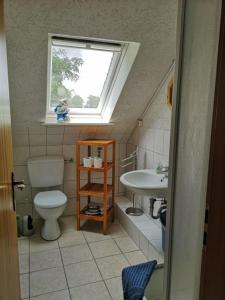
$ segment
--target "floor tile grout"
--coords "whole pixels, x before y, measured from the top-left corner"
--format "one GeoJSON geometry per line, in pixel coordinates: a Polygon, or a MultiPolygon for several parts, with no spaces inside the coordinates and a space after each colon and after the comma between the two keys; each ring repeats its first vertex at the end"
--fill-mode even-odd
{"type": "Polygon", "coordinates": [[[69,286],[67,277],[65,268],[62,255],[58,240],[57,241],[59,248],[60,255],[62,264],[63,266],[64,274],[66,281],[66,282],[68,289],[70,300],[72,300],[72,298],[69,286]]]}
{"type": "Polygon", "coordinates": [[[111,299],[113,300],[111,295],[104,281],[103,275],[102,274],[99,268],[94,256],[92,252],[89,244],[85,236],[85,234],[83,234],[85,239],[87,242],[88,247],[94,259],[95,265],[96,265],[100,275],[103,281],[106,288],[111,299]]]}
{"type": "Polygon", "coordinates": [[[59,246],[59,248],[69,248],[81,245],[85,245],[86,243],[87,242],[83,243],[76,244],[64,246],[59,246]]]}
{"type": "MultiPolygon", "coordinates": [[[[118,243],[117,243],[116,239],[122,239],[128,237],[133,241],[133,239],[127,234],[122,234],[114,237],[110,235],[107,239],[103,238],[99,240],[88,241],[85,235],[85,232],[91,232],[93,231],[87,231],[81,230],[81,232],[85,242],[80,243],[72,245],[60,246],[58,239],[57,242],[57,247],[53,248],[35,251],[31,252],[31,246],[30,242],[32,238],[28,238],[29,245],[29,249],[28,253],[22,253],[24,254],[28,254],[29,258],[29,262],[28,273],[24,273],[20,275],[28,274],[29,286],[29,298],[26,298],[27,300],[31,298],[31,275],[32,273],[44,271],[58,268],[62,268],[64,273],[67,289],[69,293],[70,300],[72,299],[71,289],[99,282],[103,282],[111,300],[113,300],[113,296],[112,296],[108,287],[106,283],[109,280],[116,278],[121,278],[121,274],[119,275],[104,279],[103,275],[97,263],[100,260],[106,258],[113,257],[118,255],[122,255],[123,259],[127,262],[128,265],[133,265],[128,260],[126,256],[127,253],[132,253],[136,251],[140,251],[143,253],[139,246],[137,249],[129,251],[124,251],[120,248],[118,243]],[[69,284],[66,271],[66,267],[72,265],[78,264],[80,263],[93,261],[97,268],[101,279],[94,282],[91,282],[70,287],[69,284]],[[44,253],[53,250],[55,250],[58,249],[62,265],[38,270],[31,271],[31,255],[38,253],[44,253]],[[72,248],[77,246],[87,245],[92,257],[92,258],[85,260],[78,261],[71,264],[64,264],[63,255],[62,253],[63,249],[72,248]],[[119,253],[99,257],[95,257],[91,248],[89,245],[103,242],[105,241],[113,241],[117,247],[119,253]]],[[[64,289],[42,293],[39,295],[43,295],[65,290],[65,287],[64,289]]],[[[78,232],[76,229],[70,231],[62,232],[62,236],[65,233],[78,232]]],[[[125,232],[126,233],[121,224],[118,223],[125,232]]],[[[34,238],[41,238],[38,236],[34,238]]],[[[98,234],[98,232],[94,232],[94,233],[98,234]]],[[[38,294],[34,297],[39,296],[38,294]]]]}
{"type": "MultiPolygon", "coordinates": [[[[52,293],[64,291],[67,291],[69,289],[59,289],[61,290],[47,292],[45,293],[39,294],[31,297],[38,297],[43,295],[47,295],[52,293]]],[[[29,300],[31,298],[30,296],[29,300]]],[[[26,297],[25,299],[27,299],[26,297]]]]}
{"type": "Polygon", "coordinates": [[[81,284],[68,288],[71,289],[78,288],[84,286],[97,283],[102,282],[105,280],[103,279],[101,280],[100,280],[92,282],[81,284]]]}
{"type": "Polygon", "coordinates": [[[63,266],[62,264],[61,266],[53,267],[45,268],[38,270],[28,272],[31,274],[39,272],[44,271],[55,269],[62,268],[63,266]]]}
{"type": "Polygon", "coordinates": [[[108,291],[109,297],[112,299],[110,300],[114,300],[113,299],[109,290],[106,284],[105,280],[103,280],[103,282],[107,291],[108,291]]]}
{"type": "MultiPolygon", "coordinates": [[[[89,259],[76,262],[68,264],[64,264],[63,259],[62,257],[62,266],[53,267],[45,268],[37,270],[31,271],[29,270],[28,272],[20,274],[22,275],[30,273],[33,273],[47,270],[57,268],[59,268],[63,266],[73,265],[78,264],[84,262],[95,260],[95,261],[99,259],[111,257],[115,256],[120,255],[122,254],[125,258],[127,260],[125,256],[124,255],[128,253],[132,253],[137,251],[141,251],[142,252],[140,249],[132,250],[133,251],[123,252],[120,248],[120,253],[108,255],[107,256],[103,256],[95,258],[90,248],[90,247],[88,247],[93,257],[92,259],[89,259]]],[[[31,254],[43,252],[46,252],[50,250],[54,250],[58,249],[61,256],[61,252],[60,249],[70,248],[82,245],[87,245],[89,246],[88,243],[84,243],[86,244],[82,244],[71,246],[65,247],[61,247],[53,249],[51,249],[43,251],[38,251],[31,253],[31,254]]],[[[30,260],[30,255],[29,258],[30,260]]]]}

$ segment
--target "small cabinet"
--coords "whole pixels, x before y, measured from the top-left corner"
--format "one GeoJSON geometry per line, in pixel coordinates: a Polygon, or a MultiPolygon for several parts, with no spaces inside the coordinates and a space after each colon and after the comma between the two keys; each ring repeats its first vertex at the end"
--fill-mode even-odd
{"type": "Polygon", "coordinates": [[[77,213],[77,230],[80,230],[80,224],[81,220],[91,220],[98,221],[103,223],[103,233],[106,234],[110,217],[114,221],[114,211],[115,189],[115,140],[78,140],[76,143],[76,161],[77,165],[76,169],[77,175],[77,197],[76,201],[77,213]],[[93,151],[92,152],[93,148],[100,147],[102,150],[102,154],[103,162],[101,168],[90,167],[86,167],[83,165],[82,148],[87,146],[87,150],[86,152],[88,157],[92,155],[93,151]],[[101,200],[101,213],[88,215],[87,210],[92,200],[93,196],[101,200]],[[102,173],[101,182],[94,182],[96,181],[92,176],[92,172],[98,172],[102,173]],[[81,173],[86,171],[87,175],[87,183],[81,185],[81,173]],[[81,198],[86,197],[86,204],[83,208],[81,205],[81,198]],[[108,175],[111,169],[111,176],[108,175]],[[109,159],[109,153],[111,157],[109,159]]]}

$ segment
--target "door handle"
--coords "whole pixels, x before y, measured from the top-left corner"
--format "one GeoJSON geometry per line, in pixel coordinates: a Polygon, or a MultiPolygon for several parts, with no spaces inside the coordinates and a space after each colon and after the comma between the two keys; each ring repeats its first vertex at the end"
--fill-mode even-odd
{"type": "Polygon", "coordinates": [[[22,191],[26,186],[24,182],[24,180],[20,180],[22,181],[14,181],[12,182],[13,186],[14,187],[15,187],[22,191]]]}
{"type": "Polygon", "coordinates": [[[24,189],[25,189],[26,185],[25,186],[24,180],[16,181],[14,179],[14,173],[12,173],[11,176],[12,192],[12,199],[14,212],[16,208],[15,201],[15,196],[14,187],[15,187],[21,191],[24,189]]]}

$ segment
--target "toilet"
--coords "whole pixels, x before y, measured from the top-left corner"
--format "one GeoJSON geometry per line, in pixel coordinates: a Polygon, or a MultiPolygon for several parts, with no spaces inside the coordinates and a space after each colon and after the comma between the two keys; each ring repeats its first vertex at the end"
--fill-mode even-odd
{"type": "Polygon", "coordinates": [[[61,233],[58,221],[59,216],[61,216],[66,206],[67,201],[67,197],[64,193],[58,190],[49,190],[53,187],[57,186],[62,185],[63,181],[64,165],[64,161],[63,157],[59,156],[42,156],[28,159],[28,170],[31,186],[34,188],[44,188],[47,190],[37,193],[34,199],[34,204],[35,208],[38,213],[44,220],[44,224],[41,231],[41,235],[43,239],[48,240],[55,240],[59,237],[61,233]]]}

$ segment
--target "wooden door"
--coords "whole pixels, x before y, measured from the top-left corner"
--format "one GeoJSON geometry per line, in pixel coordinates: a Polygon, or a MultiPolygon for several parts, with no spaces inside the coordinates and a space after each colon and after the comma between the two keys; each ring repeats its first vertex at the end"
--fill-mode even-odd
{"type": "Polygon", "coordinates": [[[6,46],[3,19],[3,0],[0,0],[0,300],[20,300],[19,270],[18,261],[17,236],[16,223],[16,215],[12,199],[12,189],[11,176],[13,167],[12,158],[12,145],[11,130],[10,107],[9,99],[8,80],[7,60],[6,51],[6,46]]]}
{"type": "Polygon", "coordinates": [[[221,20],[220,37],[218,57],[217,68],[217,76],[216,81],[215,96],[211,142],[208,180],[207,199],[206,221],[202,261],[202,272],[201,277],[200,300],[225,300],[225,1],[222,1],[222,9],[221,20]]]}

